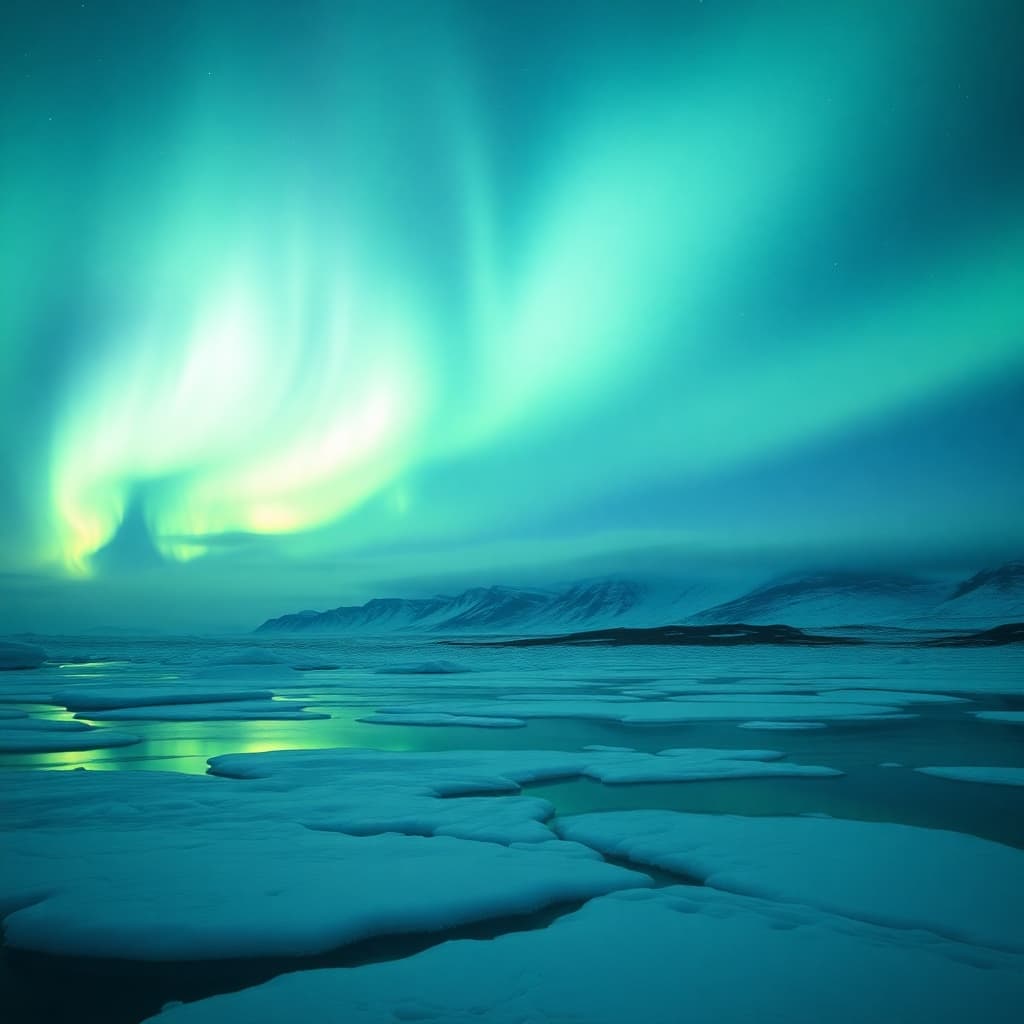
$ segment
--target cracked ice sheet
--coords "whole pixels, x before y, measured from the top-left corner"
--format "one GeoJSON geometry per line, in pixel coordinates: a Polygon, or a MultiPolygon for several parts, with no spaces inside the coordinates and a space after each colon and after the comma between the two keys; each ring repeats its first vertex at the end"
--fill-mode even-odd
{"type": "Polygon", "coordinates": [[[460,674],[471,672],[471,668],[451,661],[443,660],[435,660],[382,666],[375,669],[377,674],[404,675],[437,675],[460,674]]]}
{"type": "Polygon", "coordinates": [[[388,705],[377,707],[380,714],[448,714],[467,717],[554,718],[613,721],[628,725],[675,724],[697,721],[828,719],[876,719],[889,717],[898,705],[858,703],[850,701],[833,701],[808,695],[792,696],[775,694],[770,700],[760,696],[745,698],[740,694],[730,699],[697,698],[671,698],[667,701],[611,701],[599,699],[580,701],[574,698],[537,700],[441,701],[388,705]]]}
{"type": "Polygon", "coordinates": [[[26,678],[27,673],[18,674],[13,681],[10,677],[13,673],[0,674],[0,704],[51,704],[54,691],[57,687],[66,685],[66,679],[50,676],[47,670],[41,669],[31,673],[30,678],[26,678]]]}
{"type": "Polygon", "coordinates": [[[316,954],[374,936],[439,930],[494,917],[535,911],[551,904],[584,899],[617,889],[650,884],[646,876],[595,860],[446,837],[429,838],[391,834],[360,837],[311,831],[296,825],[268,825],[254,835],[232,826],[182,829],[138,828],[128,831],[89,828],[65,831],[60,838],[75,854],[55,861],[53,835],[37,832],[19,838],[2,855],[0,908],[6,908],[5,943],[13,948],[53,954],[98,956],[142,960],[181,960],[316,954]]]}
{"type": "Polygon", "coordinates": [[[629,692],[641,695],[652,690],[681,695],[721,693],[801,693],[857,690],[881,701],[886,693],[947,697],[953,695],[976,697],[987,695],[1024,695],[1021,650],[1008,647],[974,652],[973,656],[936,658],[931,651],[927,660],[921,660],[922,650],[904,651],[908,663],[901,658],[876,665],[867,660],[881,652],[858,648],[859,663],[843,674],[836,674],[825,660],[814,660],[796,669],[778,659],[762,665],[752,673],[736,660],[730,659],[733,678],[714,680],[715,666],[709,663],[706,678],[694,673],[688,680],[668,675],[649,685],[629,684],[629,692]]]}
{"type": "Polygon", "coordinates": [[[588,814],[560,820],[559,835],[629,861],[697,878],[712,888],[788,903],[798,903],[863,921],[895,928],[924,930],[957,941],[1024,953],[1024,894],[1018,882],[1024,875],[1024,851],[965,834],[895,824],[812,817],[750,817],[691,814],[667,811],[631,811],[588,814]]]}
{"type": "Polygon", "coordinates": [[[969,702],[967,698],[942,693],[926,692],[915,692],[879,689],[823,690],[819,694],[830,700],[861,702],[871,702],[903,706],[922,703],[939,704],[964,703],[969,702]]]}
{"type": "MultiPolygon", "coordinates": [[[[600,684],[590,681],[566,679],[553,674],[530,674],[475,669],[465,673],[422,673],[405,675],[373,670],[355,669],[337,673],[319,673],[296,678],[287,687],[314,687],[318,693],[375,698],[380,694],[407,694],[411,692],[424,692],[432,694],[480,694],[480,699],[502,699],[510,694],[529,692],[529,699],[541,699],[553,695],[555,699],[570,700],[606,696],[616,701],[623,684],[612,675],[600,684]]],[[[274,681],[275,688],[280,689],[285,683],[274,681]]]]}
{"type": "Polygon", "coordinates": [[[66,721],[26,717],[0,719],[0,753],[54,753],[95,750],[127,746],[140,742],[140,737],[133,734],[102,728],[94,728],[83,722],[66,721]]]}
{"type": "Polygon", "coordinates": [[[541,1024],[554,1021],[582,1024],[749,1024],[752,1020],[793,1024],[902,1024],[913,1019],[952,1024],[976,1019],[981,1007],[989,1024],[1017,1024],[1024,983],[1019,957],[969,949],[931,936],[891,931],[799,906],[787,906],[698,888],[677,887],[619,893],[595,900],[543,930],[508,934],[489,941],[448,942],[406,959],[352,968],[288,973],[255,988],[170,1008],[150,1020],[155,1024],[275,1024],[298,1017],[308,1024],[364,1024],[416,1020],[453,1024],[541,1024]]]}
{"type": "Polygon", "coordinates": [[[453,726],[495,728],[517,728],[526,726],[525,720],[511,718],[462,716],[438,713],[421,714],[411,713],[377,713],[358,718],[359,722],[368,724],[422,726],[453,726]]]}
{"type": "Polygon", "coordinates": [[[357,834],[390,831],[419,835],[443,834],[502,843],[547,841],[555,838],[544,823],[555,813],[549,801],[518,793],[523,784],[586,776],[597,779],[632,772],[662,779],[706,777],[707,773],[776,774],[780,769],[805,767],[780,763],[781,751],[684,750],[658,755],[625,750],[565,752],[497,751],[390,752],[341,749],[287,751],[226,755],[211,760],[211,775],[195,776],[161,772],[109,772],[80,770],[69,772],[10,771],[5,775],[10,784],[0,788],[0,818],[14,835],[23,830],[94,824],[110,827],[203,827],[226,820],[246,829],[281,822],[357,834]]]}
{"type": "MultiPolygon", "coordinates": [[[[400,832],[410,835],[447,835],[504,844],[553,841],[556,837],[544,824],[555,812],[549,801],[520,795],[476,796],[482,793],[515,794],[516,782],[485,770],[475,775],[437,765],[433,777],[418,771],[401,753],[390,772],[369,763],[348,765],[348,769],[241,782],[234,779],[159,772],[8,772],[11,785],[0,790],[0,817],[12,832],[103,824],[103,828],[204,828],[228,820],[245,835],[282,823],[359,835],[400,832]],[[446,791],[470,795],[444,800],[436,794],[446,791]]],[[[555,764],[556,775],[566,766],[555,764]]]]}
{"type": "Polygon", "coordinates": [[[79,712],[75,717],[98,721],[230,721],[330,719],[329,713],[304,710],[304,705],[302,701],[246,700],[231,700],[223,702],[207,701],[161,705],[152,705],[104,710],[79,712]]]}
{"type": "Polygon", "coordinates": [[[222,684],[191,680],[177,680],[152,684],[142,682],[131,684],[103,684],[85,683],[77,687],[64,689],[56,693],[49,699],[49,703],[65,707],[69,710],[86,712],[178,704],[219,703],[234,701],[270,700],[273,696],[272,690],[225,688],[222,684]]]}
{"type": "Polygon", "coordinates": [[[799,731],[816,730],[826,728],[826,723],[810,721],[793,722],[789,721],[761,721],[756,720],[739,723],[738,728],[750,730],[781,731],[799,731]]]}
{"type": "Polygon", "coordinates": [[[1024,786],[1024,767],[942,766],[928,766],[914,769],[920,773],[941,778],[972,783],[1024,786]]]}
{"type": "Polygon", "coordinates": [[[777,763],[778,751],[678,750],[655,755],[628,751],[449,751],[430,753],[329,750],[222,756],[211,761],[216,775],[193,777],[173,773],[11,772],[0,794],[0,816],[9,830],[0,844],[0,901],[9,945],[34,951],[161,959],[293,954],[322,950],[370,935],[447,927],[650,882],[642,875],[586,858],[546,827],[555,809],[545,800],[517,794],[522,783],[585,775],[613,780],[747,776],[808,768],[777,763]]]}
{"type": "Polygon", "coordinates": [[[20,716],[7,718],[0,715],[0,730],[58,731],[77,732],[87,732],[93,728],[83,721],[30,717],[25,712],[20,716]]]}
{"type": "Polygon", "coordinates": [[[437,797],[480,791],[481,782],[493,791],[513,789],[525,783],[581,776],[609,783],[687,781],[768,776],[831,776],[843,774],[833,768],[780,762],[786,755],[778,750],[744,750],[705,748],[678,748],[654,754],[624,750],[608,750],[572,752],[516,751],[449,751],[395,754],[389,752],[349,750],[277,751],[256,754],[224,755],[210,759],[212,773],[241,778],[334,776],[349,784],[350,773],[372,778],[394,779],[396,773],[419,778],[437,797]]]}
{"type": "Polygon", "coordinates": [[[696,698],[677,694],[669,699],[684,702],[692,701],[708,703],[741,703],[752,699],[767,704],[789,703],[796,700],[819,699],[825,702],[853,703],[862,705],[870,703],[899,707],[915,703],[967,703],[964,698],[941,694],[878,690],[821,690],[814,693],[805,693],[797,697],[791,694],[778,692],[753,695],[739,691],[727,693],[703,694],[696,698]]]}

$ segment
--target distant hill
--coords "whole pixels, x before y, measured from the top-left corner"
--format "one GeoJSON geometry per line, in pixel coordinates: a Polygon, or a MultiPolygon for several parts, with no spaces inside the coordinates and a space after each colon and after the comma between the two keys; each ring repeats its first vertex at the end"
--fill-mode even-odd
{"type": "Polygon", "coordinates": [[[1014,644],[1024,644],[1024,623],[1019,622],[1005,624],[985,630],[966,634],[960,633],[950,636],[939,637],[925,641],[925,646],[942,647],[980,647],[1003,646],[1014,644]]]}
{"type": "Polygon", "coordinates": [[[735,599],[700,612],[692,621],[704,623],[744,622],[754,624],[785,623],[800,626],[868,625],[901,623],[927,616],[949,593],[949,586],[905,576],[843,573],[823,573],[786,579],[757,588],[735,599]]]}
{"type": "Polygon", "coordinates": [[[552,633],[580,627],[605,625],[646,626],[682,621],[721,595],[720,589],[700,584],[665,584],[616,579],[604,579],[578,582],[564,589],[536,589],[499,586],[471,589],[456,595],[425,598],[378,598],[358,606],[345,606],[318,613],[307,611],[268,620],[259,627],[258,632],[366,634],[398,632],[451,633],[552,633]]]}
{"type": "Polygon", "coordinates": [[[934,610],[935,617],[944,624],[955,626],[961,623],[965,626],[1024,621],[1024,561],[1014,561],[993,569],[987,569],[979,572],[957,585],[947,599],[934,610]]]}
{"type": "Polygon", "coordinates": [[[1024,562],[1011,562],[961,580],[936,581],[898,574],[823,572],[783,577],[740,592],[729,593],[723,585],[689,581],[669,582],[608,578],[578,582],[563,588],[546,589],[499,586],[472,588],[461,593],[423,598],[377,598],[357,606],[344,606],[321,612],[307,610],[267,620],[257,630],[264,633],[377,634],[381,633],[490,634],[546,635],[588,629],[613,628],[647,628],[672,624],[711,625],[741,622],[753,625],[786,624],[802,628],[853,626],[935,627],[974,630],[1024,619],[1024,562]]]}
{"type": "Polygon", "coordinates": [[[823,573],[784,578],[759,587],[735,599],[699,612],[691,621],[710,624],[740,621],[755,624],[785,623],[801,627],[861,625],[979,629],[1024,619],[1024,562],[1012,562],[993,569],[986,569],[962,581],[936,581],[894,574],[823,573]]]}

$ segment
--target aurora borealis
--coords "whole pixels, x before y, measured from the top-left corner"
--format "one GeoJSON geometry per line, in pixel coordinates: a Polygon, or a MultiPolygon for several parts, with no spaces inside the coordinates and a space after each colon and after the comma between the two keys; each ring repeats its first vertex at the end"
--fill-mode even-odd
{"type": "Polygon", "coordinates": [[[16,0],[0,16],[0,225],[0,372],[4,491],[0,520],[4,614],[17,629],[111,621],[246,623],[290,608],[362,599],[399,582],[558,576],[583,568],[611,569],[656,551],[685,567],[832,560],[960,564],[1024,551],[1024,17],[1017,2],[524,2],[75,2],[16,0]]]}

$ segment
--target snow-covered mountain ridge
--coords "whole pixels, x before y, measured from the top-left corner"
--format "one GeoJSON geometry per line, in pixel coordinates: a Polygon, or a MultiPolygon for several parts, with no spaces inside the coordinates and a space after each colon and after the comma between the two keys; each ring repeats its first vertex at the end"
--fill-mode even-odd
{"type": "Polygon", "coordinates": [[[734,594],[721,584],[632,580],[617,578],[583,581],[564,588],[545,589],[498,586],[472,588],[461,593],[423,598],[377,598],[357,606],[344,606],[321,612],[307,610],[266,620],[258,632],[361,634],[406,632],[452,634],[553,633],[572,629],[614,626],[647,627],[681,623],[708,624],[736,622],[819,627],[854,625],[881,625],[907,627],[983,628],[1001,623],[1024,620],[1024,562],[1014,562],[981,571],[966,579],[937,581],[902,575],[826,572],[780,578],[734,594]]]}

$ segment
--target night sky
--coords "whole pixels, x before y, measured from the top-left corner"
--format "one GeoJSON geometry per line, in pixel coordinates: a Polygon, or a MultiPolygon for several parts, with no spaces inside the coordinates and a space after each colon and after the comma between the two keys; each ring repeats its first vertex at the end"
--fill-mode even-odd
{"type": "Polygon", "coordinates": [[[811,567],[976,568],[1024,553],[1024,13],[1019,0],[584,2],[414,2],[5,0],[0,15],[0,471],[0,612],[9,629],[62,630],[91,626],[252,627],[269,614],[486,582],[539,583],[615,571],[693,574],[811,567]]]}

